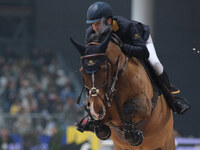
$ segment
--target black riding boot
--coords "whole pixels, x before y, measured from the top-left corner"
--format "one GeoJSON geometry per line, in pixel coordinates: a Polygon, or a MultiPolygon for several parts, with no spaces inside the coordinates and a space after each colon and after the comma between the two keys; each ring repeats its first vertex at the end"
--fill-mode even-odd
{"type": "Polygon", "coordinates": [[[159,79],[159,83],[160,85],[167,102],[169,106],[173,111],[174,112],[178,113],[179,114],[184,114],[189,108],[190,110],[190,106],[188,102],[184,99],[179,97],[175,97],[171,92],[170,83],[168,76],[165,70],[164,70],[162,74],[159,77],[158,75],[159,79]]]}

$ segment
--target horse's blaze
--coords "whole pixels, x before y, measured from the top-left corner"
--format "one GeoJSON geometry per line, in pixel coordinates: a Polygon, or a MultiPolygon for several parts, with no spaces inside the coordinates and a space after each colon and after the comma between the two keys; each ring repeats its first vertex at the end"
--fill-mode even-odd
{"type": "Polygon", "coordinates": [[[103,119],[106,113],[106,109],[103,103],[100,99],[97,98],[93,99],[95,98],[91,98],[90,103],[90,112],[93,117],[95,120],[99,120],[103,119]]]}

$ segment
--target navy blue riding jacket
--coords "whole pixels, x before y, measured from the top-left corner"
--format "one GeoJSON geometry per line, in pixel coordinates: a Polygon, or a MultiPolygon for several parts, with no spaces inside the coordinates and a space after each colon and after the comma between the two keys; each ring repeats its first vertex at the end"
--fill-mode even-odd
{"type": "MultiPolygon", "coordinates": [[[[149,38],[150,30],[149,26],[148,26],[136,21],[127,19],[123,17],[119,16],[115,16],[114,18],[113,16],[113,24],[112,29],[115,34],[121,39],[124,44],[123,45],[122,50],[126,55],[144,59],[146,59],[149,57],[149,53],[146,46],[145,46],[148,39],[149,38]]],[[[87,40],[92,33],[95,33],[91,25],[86,31],[85,43],[87,44],[88,43],[87,40]]]]}

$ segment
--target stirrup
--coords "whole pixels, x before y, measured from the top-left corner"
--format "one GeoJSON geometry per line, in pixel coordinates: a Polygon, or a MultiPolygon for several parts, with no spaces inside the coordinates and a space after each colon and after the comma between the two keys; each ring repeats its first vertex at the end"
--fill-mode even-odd
{"type": "Polygon", "coordinates": [[[191,108],[191,106],[189,102],[184,98],[177,96],[175,96],[175,101],[173,105],[174,105],[172,109],[173,111],[181,115],[185,113],[185,112],[191,108]]]}

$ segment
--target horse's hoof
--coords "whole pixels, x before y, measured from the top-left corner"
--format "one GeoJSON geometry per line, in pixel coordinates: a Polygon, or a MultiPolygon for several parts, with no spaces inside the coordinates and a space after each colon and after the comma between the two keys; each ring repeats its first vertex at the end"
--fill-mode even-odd
{"type": "Polygon", "coordinates": [[[106,140],[111,136],[111,132],[110,128],[106,125],[102,125],[102,126],[95,128],[95,133],[98,138],[102,140],[106,140]]]}
{"type": "Polygon", "coordinates": [[[141,144],[142,144],[143,140],[144,136],[143,138],[143,133],[141,131],[137,130],[135,130],[133,134],[134,140],[135,141],[131,144],[134,146],[137,146],[141,144]]]}
{"type": "Polygon", "coordinates": [[[135,130],[129,133],[125,133],[125,137],[128,142],[132,145],[134,146],[138,146],[138,145],[142,144],[143,140],[143,133],[142,132],[138,130],[135,130]]]}

